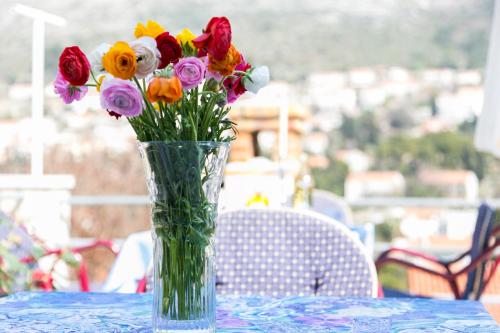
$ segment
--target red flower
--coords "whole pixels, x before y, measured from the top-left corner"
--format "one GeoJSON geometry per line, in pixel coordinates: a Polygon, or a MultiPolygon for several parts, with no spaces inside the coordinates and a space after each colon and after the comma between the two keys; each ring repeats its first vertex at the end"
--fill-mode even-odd
{"type": "MultiPolygon", "coordinates": [[[[228,103],[233,103],[242,95],[247,91],[243,83],[243,77],[241,74],[237,74],[235,78],[226,78],[224,81],[224,86],[226,90],[227,94],[227,99],[228,103]]],[[[242,61],[235,68],[235,70],[244,72],[248,71],[251,67],[251,65],[245,61],[242,55],[242,61]]]]}
{"type": "Polygon", "coordinates": [[[107,110],[106,111],[108,112],[109,116],[116,117],[114,118],[119,119],[122,115],[113,111],[107,110]]]}
{"type": "Polygon", "coordinates": [[[88,80],[90,75],[90,65],[88,59],[78,46],[72,46],[64,49],[59,58],[59,71],[65,80],[69,82],[72,86],[81,86],[85,84],[88,80]]]}
{"type": "Polygon", "coordinates": [[[50,273],[46,273],[39,269],[36,269],[32,274],[32,283],[35,287],[45,291],[53,291],[53,278],[51,274],[50,273]]]}
{"type": "Polygon", "coordinates": [[[223,60],[225,57],[231,45],[231,26],[229,20],[225,17],[213,17],[209,22],[202,35],[199,36],[192,41],[195,46],[200,49],[202,54],[206,52],[218,60],[223,60]]]}
{"type": "Polygon", "coordinates": [[[160,60],[160,64],[157,68],[161,69],[165,68],[169,63],[176,63],[182,55],[182,49],[175,37],[171,36],[168,32],[164,32],[156,37],[157,47],[161,55],[160,60]]]}
{"type": "MultiPolygon", "coordinates": [[[[237,84],[235,86],[235,91],[239,96],[247,91],[243,83],[243,76],[239,75],[237,79],[235,80],[237,84]]],[[[235,67],[235,70],[243,72],[247,72],[252,66],[244,60],[243,55],[242,56],[242,60],[240,64],[235,67]]]]}

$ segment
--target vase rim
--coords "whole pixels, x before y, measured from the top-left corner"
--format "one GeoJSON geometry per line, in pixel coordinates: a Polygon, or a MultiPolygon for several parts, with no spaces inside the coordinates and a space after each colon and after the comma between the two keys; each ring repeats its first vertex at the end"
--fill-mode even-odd
{"type": "Polygon", "coordinates": [[[194,144],[203,145],[222,146],[229,146],[231,142],[221,141],[173,141],[169,142],[163,141],[137,141],[138,146],[160,145],[173,145],[194,144]]]}

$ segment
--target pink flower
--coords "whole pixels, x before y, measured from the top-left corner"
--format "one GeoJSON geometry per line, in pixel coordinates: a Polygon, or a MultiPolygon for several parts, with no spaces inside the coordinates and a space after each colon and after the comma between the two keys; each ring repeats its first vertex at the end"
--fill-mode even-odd
{"type": "Polygon", "coordinates": [[[143,105],[142,95],[132,82],[116,78],[112,78],[106,77],[103,82],[100,89],[100,94],[101,106],[107,110],[112,116],[121,115],[131,117],[139,116],[142,113],[143,105]]]}
{"type": "Polygon", "coordinates": [[[54,84],[54,92],[61,97],[65,104],[69,104],[76,100],[77,101],[81,100],[86,94],[89,89],[85,86],[73,86],[67,81],[64,78],[58,70],[54,84]]]}
{"type": "Polygon", "coordinates": [[[179,60],[177,64],[174,65],[175,74],[181,82],[182,86],[184,90],[188,90],[197,86],[204,80],[206,71],[206,67],[202,60],[195,57],[187,57],[179,60]]]}

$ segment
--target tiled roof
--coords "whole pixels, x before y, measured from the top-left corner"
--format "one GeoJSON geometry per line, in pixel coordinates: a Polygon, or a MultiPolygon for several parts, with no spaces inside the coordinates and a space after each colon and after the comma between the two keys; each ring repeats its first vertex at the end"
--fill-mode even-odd
{"type": "Polygon", "coordinates": [[[475,177],[475,175],[472,171],[466,170],[426,170],[418,173],[418,179],[424,183],[429,184],[441,185],[448,184],[463,184],[470,176],[475,177]]]}
{"type": "Polygon", "coordinates": [[[400,172],[396,171],[368,171],[366,172],[354,172],[349,174],[348,176],[348,180],[350,181],[355,180],[362,181],[366,181],[375,180],[379,181],[382,179],[398,179],[403,178],[402,174],[400,172]]]}
{"type": "Polygon", "coordinates": [[[335,157],[338,159],[344,159],[348,158],[349,155],[354,155],[354,154],[359,156],[368,157],[368,154],[367,154],[362,151],[358,149],[340,149],[335,152],[335,157]]]}

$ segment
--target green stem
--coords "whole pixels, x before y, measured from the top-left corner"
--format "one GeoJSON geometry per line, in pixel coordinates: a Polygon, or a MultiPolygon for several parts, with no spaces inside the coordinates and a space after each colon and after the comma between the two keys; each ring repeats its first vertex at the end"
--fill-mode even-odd
{"type": "Polygon", "coordinates": [[[205,268],[207,264],[206,249],[211,244],[210,240],[214,234],[214,214],[215,208],[208,201],[203,190],[203,183],[208,180],[202,176],[202,170],[205,166],[207,152],[203,152],[196,144],[188,145],[184,148],[176,149],[151,149],[147,155],[155,183],[156,199],[153,204],[152,216],[154,229],[157,240],[155,244],[155,256],[160,255],[161,263],[156,263],[155,267],[159,268],[159,284],[162,288],[161,309],[162,315],[173,320],[189,320],[203,317],[206,310],[203,290],[206,286],[205,268]]]}
{"type": "Polygon", "coordinates": [[[94,74],[92,70],[90,72],[92,78],[97,85],[99,83],[94,74]]]}

